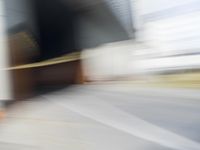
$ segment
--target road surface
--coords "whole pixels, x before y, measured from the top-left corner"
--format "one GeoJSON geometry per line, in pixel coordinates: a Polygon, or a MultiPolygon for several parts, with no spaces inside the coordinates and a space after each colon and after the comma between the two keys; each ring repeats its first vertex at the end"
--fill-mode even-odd
{"type": "Polygon", "coordinates": [[[104,85],[91,85],[75,86],[58,91],[50,94],[42,95],[36,98],[29,100],[20,102],[12,106],[7,112],[7,116],[0,124],[0,149],[5,150],[82,150],[200,150],[200,95],[199,90],[193,89],[179,89],[140,87],[130,85],[116,84],[104,85]]]}

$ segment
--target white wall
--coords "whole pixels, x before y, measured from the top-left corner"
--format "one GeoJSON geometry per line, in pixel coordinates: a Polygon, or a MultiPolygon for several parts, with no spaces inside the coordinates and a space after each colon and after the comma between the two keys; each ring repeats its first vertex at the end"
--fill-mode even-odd
{"type": "Polygon", "coordinates": [[[156,56],[157,55],[163,56],[170,55],[183,54],[200,52],[198,50],[200,47],[200,33],[199,29],[200,23],[200,2],[196,0],[172,0],[174,1],[168,0],[131,0],[134,1],[135,7],[133,8],[137,9],[132,13],[136,12],[137,18],[136,22],[139,22],[138,29],[138,35],[141,40],[147,44],[155,49],[156,56]]]}
{"type": "Polygon", "coordinates": [[[12,97],[11,93],[11,89],[9,73],[8,71],[4,71],[3,69],[9,66],[8,55],[7,39],[6,34],[5,16],[4,7],[4,1],[2,0],[0,0],[0,100],[10,100],[12,97]]]}
{"type": "Polygon", "coordinates": [[[149,47],[145,50],[137,49],[138,53],[142,51],[141,55],[139,55],[143,57],[138,63],[138,67],[143,68],[143,71],[152,71],[161,70],[163,71],[168,70],[187,69],[200,68],[200,61],[196,61],[200,58],[200,33],[199,29],[200,23],[200,1],[196,0],[132,0],[133,13],[137,29],[137,39],[142,42],[149,47]],[[169,58],[163,58],[167,56],[169,58]]]}
{"type": "Polygon", "coordinates": [[[125,77],[138,72],[140,68],[136,68],[135,63],[137,61],[134,57],[134,53],[133,53],[135,49],[142,49],[141,45],[137,44],[130,40],[131,41],[126,41],[118,42],[102,45],[96,48],[90,49],[83,51],[83,53],[82,57],[84,58],[83,60],[84,74],[88,79],[93,80],[102,80],[111,79],[117,77],[125,77]]]}

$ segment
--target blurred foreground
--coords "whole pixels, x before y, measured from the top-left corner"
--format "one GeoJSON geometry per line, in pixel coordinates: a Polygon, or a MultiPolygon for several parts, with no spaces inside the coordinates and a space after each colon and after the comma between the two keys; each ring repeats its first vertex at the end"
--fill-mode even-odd
{"type": "Polygon", "coordinates": [[[200,75],[200,34],[199,30],[200,22],[200,1],[196,0],[16,0],[0,0],[0,99],[0,150],[134,150],[200,150],[200,103],[199,99],[200,75]]]}
{"type": "Polygon", "coordinates": [[[64,150],[68,149],[75,150],[80,150],[84,149],[89,150],[130,150],[134,149],[143,150],[167,150],[171,149],[184,150],[200,150],[200,122],[199,117],[200,111],[199,92],[196,90],[158,88],[139,88],[129,84],[106,84],[98,85],[94,84],[92,85],[76,86],[56,92],[21,102],[11,106],[7,111],[7,115],[5,119],[1,121],[0,128],[0,149],[5,150],[30,150],[64,150]]]}

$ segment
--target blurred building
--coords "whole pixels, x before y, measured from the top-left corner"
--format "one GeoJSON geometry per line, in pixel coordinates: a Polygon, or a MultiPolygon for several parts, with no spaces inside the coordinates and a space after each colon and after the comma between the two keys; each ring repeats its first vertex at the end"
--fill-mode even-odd
{"type": "Polygon", "coordinates": [[[191,69],[198,69],[200,64],[199,59],[199,41],[200,33],[198,30],[199,23],[200,16],[199,18],[200,8],[199,1],[195,0],[177,0],[173,1],[167,0],[148,0],[150,1],[142,0],[138,1],[134,0],[136,16],[135,19],[137,31],[137,37],[138,41],[142,41],[147,48],[142,50],[138,49],[136,53],[145,58],[141,63],[141,66],[148,71],[165,71],[191,69]]]}
{"type": "MultiPolygon", "coordinates": [[[[1,23],[2,42],[4,42],[1,49],[1,70],[5,69],[10,66],[14,66],[31,63],[56,57],[73,52],[80,51],[84,49],[95,47],[102,44],[118,41],[127,40],[133,37],[134,33],[132,26],[131,14],[129,1],[115,1],[91,0],[50,0],[52,1],[46,0],[1,0],[0,6],[2,15],[1,23]]],[[[46,67],[39,69],[28,69],[12,71],[1,71],[1,80],[6,87],[0,91],[1,95],[1,99],[12,99],[12,97],[26,97],[39,85],[43,85],[62,84],[67,85],[75,82],[75,79],[80,62],[70,64],[60,65],[53,67],[46,67]]]]}
{"type": "MultiPolygon", "coordinates": [[[[189,70],[198,70],[200,65],[199,52],[199,42],[200,32],[198,32],[200,6],[198,0],[176,0],[172,1],[168,0],[94,0],[23,0],[1,0],[1,24],[2,41],[1,60],[2,68],[39,61],[61,56],[72,52],[83,51],[83,58],[88,57],[84,63],[85,75],[89,78],[97,79],[102,78],[113,79],[140,75],[156,74],[189,70]],[[22,34],[17,33],[25,33],[26,37],[22,34]]],[[[17,87],[21,83],[25,84],[24,89],[30,89],[29,84],[32,87],[43,84],[47,85],[64,83],[64,85],[75,83],[77,81],[76,76],[81,63],[77,61],[71,64],[70,63],[59,66],[42,68],[37,70],[30,70],[14,73],[17,87]],[[18,80],[22,75],[29,76],[37,76],[36,80],[27,80],[23,82],[18,80]]],[[[3,92],[1,92],[3,99],[11,97],[12,81],[12,72],[1,71],[2,80],[6,86],[3,92]]]]}

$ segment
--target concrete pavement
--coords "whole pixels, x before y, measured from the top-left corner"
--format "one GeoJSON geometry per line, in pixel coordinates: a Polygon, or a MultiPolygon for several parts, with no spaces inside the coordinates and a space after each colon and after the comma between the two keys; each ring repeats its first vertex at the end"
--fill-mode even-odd
{"type": "Polygon", "coordinates": [[[140,150],[169,150],[173,149],[182,150],[196,150],[200,149],[200,100],[199,102],[200,95],[198,90],[155,88],[138,88],[127,85],[120,84],[110,85],[94,85],[76,86],[46,95],[41,96],[27,101],[20,102],[11,107],[7,113],[7,117],[0,123],[0,149],[6,150],[19,149],[64,150],[68,149],[73,150],[103,150],[131,150],[135,149],[140,150]]]}

